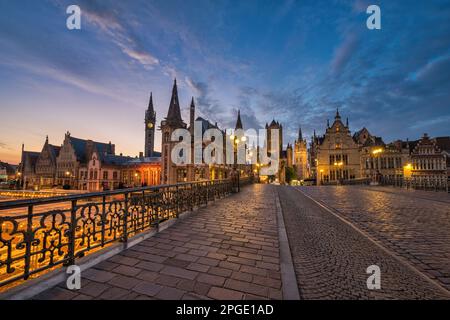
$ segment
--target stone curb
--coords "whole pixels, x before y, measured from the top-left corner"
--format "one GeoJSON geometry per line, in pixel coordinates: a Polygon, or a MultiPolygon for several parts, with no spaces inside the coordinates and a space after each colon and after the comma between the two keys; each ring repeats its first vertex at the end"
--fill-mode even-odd
{"type": "Polygon", "coordinates": [[[280,266],[282,285],[282,290],[283,300],[300,300],[299,288],[298,287],[297,280],[293,263],[288,239],[283,216],[282,210],[278,193],[275,189],[274,191],[275,201],[275,205],[277,217],[277,224],[280,249],[280,266]]]}

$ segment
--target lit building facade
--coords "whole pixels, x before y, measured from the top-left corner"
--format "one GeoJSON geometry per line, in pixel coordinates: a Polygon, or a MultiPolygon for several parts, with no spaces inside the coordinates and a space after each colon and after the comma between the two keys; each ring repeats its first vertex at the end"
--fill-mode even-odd
{"type": "Polygon", "coordinates": [[[450,145],[450,137],[440,137],[432,139],[425,133],[411,152],[411,169],[410,176],[414,183],[419,185],[426,186],[434,185],[439,186],[447,185],[449,178],[449,173],[450,167],[449,163],[450,145]]]}
{"type": "Polygon", "coordinates": [[[354,141],[348,126],[348,120],[346,125],[343,124],[338,110],[337,110],[334,122],[331,127],[327,123],[327,128],[322,140],[316,140],[318,144],[317,147],[316,167],[317,175],[317,184],[336,184],[344,181],[360,179],[360,157],[358,144],[354,141]]]}
{"type": "MultiPolygon", "coordinates": [[[[226,164],[226,139],[230,138],[234,139],[234,136],[227,136],[225,131],[221,130],[216,124],[213,124],[207,120],[200,117],[195,118],[195,105],[193,97],[189,108],[190,112],[189,127],[183,120],[181,116],[180,106],[176,80],[174,80],[170,102],[167,115],[161,122],[160,128],[162,135],[161,162],[161,184],[172,184],[181,182],[226,179],[231,177],[234,170],[238,170],[242,178],[251,172],[251,166],[226,164]],[[223,152],[223,164],[214,163],[215,154],[211,153],[212,163],[210,164],[204,163],[203,154],[205,149],[210,142],[201,141],[202,161],[194,161],[194,141],[191,141],[191,159],[190,163],[185,163],[175,164],[172,160],[171,155],[174,148],[180,141],[171,141],[171,137],[173,132],[178,129],[187,129],[193,136],[196,123],[200,124],[202,137],[206,130],[211,129],[217,129],[221,131],[224,145],[223,152]]],[[[242,129],[242,123],[239,112],[238,115],[236,129],[242,129]]]]}
{"type": "Polygon", "coordinates": [[[304,180],[309,177],[308,170],[308,157],[307,142],[303,138],[302,131],[300,127],[298,138],[294,143],[294,167],[296,171],[298,181],[299,180],[304,180]]]}

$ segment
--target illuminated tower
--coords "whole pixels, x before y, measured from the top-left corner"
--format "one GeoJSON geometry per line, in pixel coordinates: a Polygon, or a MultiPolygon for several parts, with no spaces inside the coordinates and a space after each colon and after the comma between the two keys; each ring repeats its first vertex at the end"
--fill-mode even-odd
{"type": "Polygon", "coordinates": [[[182,128],[186,129],[186,125],[182,120],[178,96],[176,78],[173,85],[172,95],[167,116],[161,123],[162,139],[162,157],[161,155],[162,175],[161,180],[162,184],[169,184],[184,181],[187,177],[187,169],[179,168],[172,162],[171,155],[172,150],[178,142],[176,141],[171,141],[171,134],[177,129],[182,128]]]}

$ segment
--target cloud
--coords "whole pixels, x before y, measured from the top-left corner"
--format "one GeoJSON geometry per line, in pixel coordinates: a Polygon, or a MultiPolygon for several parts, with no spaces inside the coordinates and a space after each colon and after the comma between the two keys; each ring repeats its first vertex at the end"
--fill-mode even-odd
{"type": "Polygon", "coordinates": [[[135,50],[126,47],[122,47],[122,51],[130,57],[135,60],[142,64],[146,69],[153,69],[153,66],[159,64],[159,60],[154,57],[150,54],[146,52],[135,50]]]}
{"type": "Polygon", "coordinates": [[[206,82],[196,81],[188,77],[185,77],[185,81],[189,88],[194,92],[197,109],[197,112],[204,117],[212,122],[218,121],[220,119],[222,124],[227,122],[226,119],[226,113],[224,113],[224,109],[217,98],[213,98],[214,94],[212,89],[206,82]]]}
{"type": "Polygon", "coordinates": [[[119,13],[115,10],[110,9],[106,6],[96,1],[89,0],[83,3],[82,8],[82,13],[84,17],[86,17],[88,22],[100,28],[117,46],[121,48],[122,52],[135,61],[139,62],[145,69],[152,69],[152,67],[159,64],[159,60],[147,50],[143,48],[140,42],[131,31],[131,25],[125,25],[125,22],[119,18],[119,13]]]}
{"type": "Polygon", "coordinates": [[[429,62],[417,72],[417,76],[416,77],[417,81],[427,82],[431,85],[438,85],[444,83],[450,83],[450,56],[446,56],[444,57],[440,57],[429,62]]]}
{"type": "Polygon", "coordinates": [[[348,33],[345,37],[343,42],[337,47],[335,51],[332,59],[331,66],[332,72],[337,73],[341,71],[342,69],[346,67],[347,63],[350,61],[358,46],[359,39],[357,35],[353,33],[348,33]]]}

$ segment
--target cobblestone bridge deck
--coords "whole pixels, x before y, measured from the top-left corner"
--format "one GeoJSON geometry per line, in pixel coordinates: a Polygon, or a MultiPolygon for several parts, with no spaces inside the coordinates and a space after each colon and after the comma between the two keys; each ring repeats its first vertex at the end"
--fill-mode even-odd
{"type": "Polygon", "coordinates": [[[390,193],[389,188],[336,187],[308,188],[262,185],[251,185],[236,194],[197,211],[169,228],[129,249],[83,272],[81,290],[70,291],[61,284],[38,295],[34,299],[283,299],[283,285],[280,267],[282,243],[279,239],[277,215],[277,202],[280,201],[301,299],[450,299],[448,283],[450,276],[449,204],[423,192],[419,198],[398,190],[390,193]],[[381,290],[368,290],[366,268],[374,263],[381,268],[381,290]]]}

